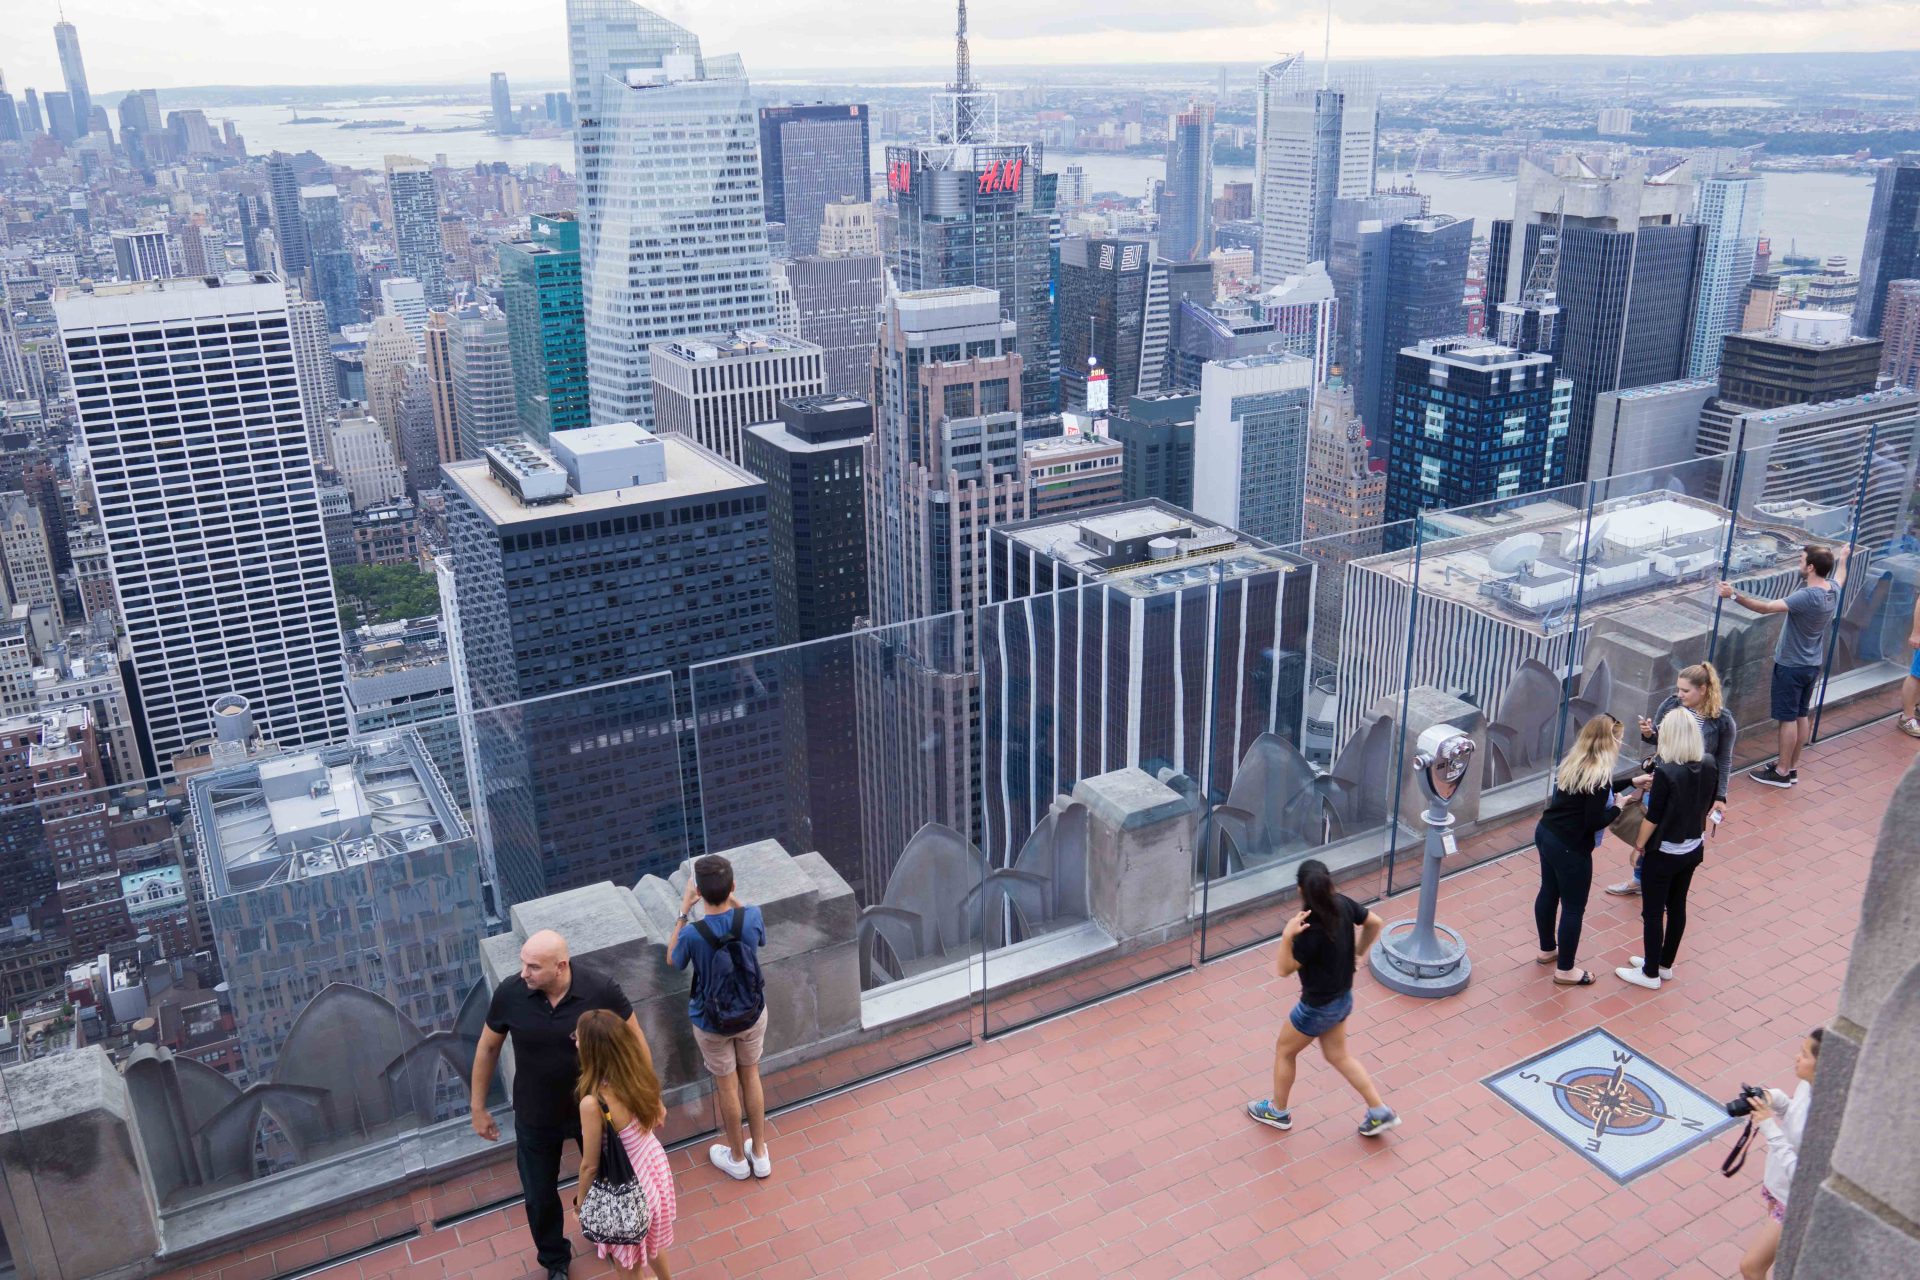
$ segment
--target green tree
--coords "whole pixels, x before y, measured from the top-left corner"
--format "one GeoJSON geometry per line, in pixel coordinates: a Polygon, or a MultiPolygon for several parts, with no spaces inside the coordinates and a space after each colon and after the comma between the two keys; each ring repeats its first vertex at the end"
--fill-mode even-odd
{"type": "Polygon", "coordinates": [[[342,626],[349,629],[365,624],[384,622],[436,613],[440,608],[436,580],[432,575],[413,565],[354,565],[335,567],[334,579],[342,626]]]}

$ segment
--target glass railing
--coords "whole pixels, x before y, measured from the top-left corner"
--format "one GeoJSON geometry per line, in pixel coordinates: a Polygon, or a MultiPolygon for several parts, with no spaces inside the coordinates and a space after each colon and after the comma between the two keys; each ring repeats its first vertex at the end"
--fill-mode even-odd
{"type": "MultiPolygon", "coordinates": [[[[763,1069],[770,1108],[800,1102],[1275,937],[1292,908],[1298,863],[1320,857],[1355,898],[1404,893],[1419,884],[1423,798],[1410,768],[1421,731],[1444,722],[1473,737],[1478,750],[1455,805],[1457,868],[1526,847],[1555,762],[1586,720],[1605,711],[1629,725],[1628,771],[1643,749],[1634,730],[1691,662],[1714,661],[1739,724],[1737,768],[1771,757],[1770,664],[1781,621],[1720,598],[1718,581],[1775,600],[1797,585],[1800,548],[1813,540],[1844,551],[1843,593],[1814,707],[1823,738],[1888,714],[1896,705],[1919,584],[1909,440],[1858,429],[1314,538],[1147,563],[1068,590],[1038,591],[990,572],[980,608],[491,707],[463,690],[460,712],[323,749],[290,766],[241,757],[178,780],[84,789],[89,761],[36,802],[0,810],[0,850],[27,890],[9,933],[4,1087],[19,1090],[78,1044],[104,1046],[124,1081],[157,1203],[174,1214],[263,1181],[285,1184],[348,1164],[356,1188],[400,1181],[475,1155],[467,1087],[489,990],[514,970],[524,936],[551,927],[629,992],[669,1089],[669,1141],[692,1140],[715,1123],[684,1013],[688,979],[666,964],[687,858],[712,850],[735,860],[741,896],[766,911],[770,1031],[763,1069]]],[[[449,1194],[437,1214],[472,1207],[449,1194]]]]}

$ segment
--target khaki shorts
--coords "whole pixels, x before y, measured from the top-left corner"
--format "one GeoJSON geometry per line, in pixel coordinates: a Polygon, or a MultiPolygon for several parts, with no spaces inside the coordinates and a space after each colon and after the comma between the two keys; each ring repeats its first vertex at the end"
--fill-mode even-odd
{"type": "Polygon", "coordinates": [[[745,1031],[731,1035],[709,1032],[695,1026],[692,1031],[707,1071],[716,1078],[732,1075],[738,1067],[757,1066],[761,1058],[768,1021],[768,1010],[764,1009],[756,1022],[745,1031]]]}

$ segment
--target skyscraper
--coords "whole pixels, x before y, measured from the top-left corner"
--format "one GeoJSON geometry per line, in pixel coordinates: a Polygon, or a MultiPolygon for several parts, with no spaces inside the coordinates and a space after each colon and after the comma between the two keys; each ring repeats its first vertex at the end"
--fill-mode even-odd
{"type": "Polygon", "coordinates": [[[1854,333],[1864,337],[1880,337],[1889,284],[1894,280],[1920,278],[1920,152],[1907,152],[1877,171],[1864,248],[1861,255],[1859,294],[1854,317],[1854,333]]]}
{"type": "Polygon", "coordinates": [[[32,136],[46,132],[37,90],[30,86],[25,91],[21,107],[21,123],[23,135],[32,136]]]}
{"type": "MultiPolygon", "coordinates": [[[[1479,339],[1450,338],[1425,340],[1398,353],[1395,375],[1394,415],[1389,430],[1385,519],[1390,522],[1408,521],[1426,509],[1454,508],[1556,487],[1568,480],[1568,398],[1574,391],[1568,379],[1556,378],[1553,359],[1542,353],[1521,352],[1479,339]]],[[[1388,530],[1390,540],[1403,547],[1410,536],[1404,526],[1388,530]]]]}
{"type": "Polygon", "coordinates": [[[72,144],[81,136],[73,111],[71,97],[68,93],[60,91],[49,91],[45,96],[47,131],[51,136],[63,143],[72,144]]]}
{"type": "Polygon", "coordinates": [[[1062,406],[1078,410],[1087,407],[1088,373],[1095,363],[1106,372],[1111,401],[1119,402],[1140,393],[1141,358],[1153,246],[1146,238],[1101,238],[1069,237],[1061,243],[1057,306],[1060,325],[1062,406]]]}
{"type": "Polygon", "coordinates": [[[111,233],[117,275],[124,281],[142,281],[168,278],[176,274],[172,266],[168,235],[164,226],[116,231],[111,233]]]}
{"type": "Polygon", "coordinates": [[[862,788],[862,879],[878,894],[911,836],[926,821],[938,821],[964,834],[973,830],[972,737],[968,728],[975,684],[969,616],[984,596],[986,535],[990,525],[1026,517],[1026,492],[1020,472],[1021,431],[1019,329],[991,288],[952,288],[892,294],[887,300],[880,344],[875,427],[865,466],[870,621],[881,630],[855,637],[862,788]]]}
{"type": "Polygon", "coordinates": [[[1405,209],[1416,197],[1378,196],[1366,201],[1343,202],[1336,212],[1334,263],[1343,269],[1335,284],[1342,308],[1339,319],[1343,340],[1339,354],[1354,389],[1354,404],[1378,451],[1384,454],[1386,424],[1391,423],[1394,369],[1398,351],[1422,340],[1464,334],[1466,327],[1464,295],[1473,222],[1444,216],[1425,216],[1405,209]],[[1353,219],[1377,204],[1389,216],[1353,219]]]}
{"type": "Polygon", "coordinates": [[[1706,177],[1699,183],[1695,221],[1702,225],[1701,256],[1686,376],[1693,378],[1712,377],[1719,367],[1722,338],[1739,330],[1754,269],[1764,191],[1763,178],[1752,173],[1725,173],[1706,177]]]}
{"type": "Polygon", "coordinates": [[[308,234],[300,199],[300,183],[289,155],[275,150],[268,158],[266,172],[274,233],[278,244],[280,267],[289,278],[307,276],[311,262],[308,234]]]}
{"type": "Polygon", "coordinates": [[[311,295],[326,304],[329,326],[335,330],[360,321],[359,285],[353,253],[346,243],[340,213],[339,193],[335,185],[302,186],[299,191],[302,218],[308,247],[311,295]]]}
{"type": "Polygon", "coordinates": [[[12,95],[5,87],[4,76],[0,74],[0,142],[13,142],[22,140],[22,133],[17,106],[12,95]]]}
{"type": "Polygon", "coordinates": [[[288,328],[299,387],[302,420],[306,428],[311,456],[318,461],[325,458],[325,429],[328,422],[338,416],[341,399],[337,384],[336,367],[329,339],[329,330],[325,306],[320,302],[289,297],[287,305],[288,328]]]}
{"type": "Polygon", "coordinates": [[[1376,467],[1364,422],[1358,414],[1353,387],[1337,369],[1316,395],[1306,470],[1301,555],[1316,563],[1314,654],[1317,670],[1330,670],[1336,658],[1345,563],[1382,550],[1386,481],[1384,467],[1376,467]]]}
{"type": "Polygon", "coordinates": [[[423,337],[425,364],[431,396],[433,427],[439,461],[445,463],[460,457],[457,418],[457,401],[454,384],[451,349],[451,315],[443,308],[430,309],[423,337]]]}
{"type": "Polygon", "coordinates": [[[502,306],[508,320],[517,406],[522,427],[538,442],[552,430],[568,430],[589,425],[588,385],[578,221],[569,213],[531,215],[529,236],[500,245],[498,253],[502,283],[502,306]]]}
{"type": "Polygon", "coordinates": [[[786,300],[786,330],[790,335],[821,348],[826,392],[869,400],[873,394],[873,366],[879,311],[884,298],[885,264],[878,251],[777,260],[772,263],[776,296],[786,300]]]}
{"type": "Polygon", "coordinates": [[[1884,344],[1880,373],[1897,385],[1920,389],[1920,279],[1889,281],[1882,314],[1881,335],[1884,344]]]}
{"type": "Polygon", "coordinates": [[[1260,284],[1267,288],[1329,256],[1333,201],[1371,196],[1375,188],[1377,105],[1371,84],[1362,72],[1347,73],[1337,82],[1323,74],[1321,86],[1314,87],[1303,53],[1262,69],[1257,94],[1257,175],[1256,214],[1262,227],[1257,271],[1260,284]]]}
{"type": "Polygon", "coordinates": [[[1123,495],[1126,500],[1153,498],[1183,509],[1191,509],[1193,502],[1194,429],[1200,403],[1199,393],[1187,389],[1138,395],[1122,402],[1122,406],[1109,420],[1108,433],[1123,446],[1123,495]]]}
{"type": "Polygon", "coordinates": [[[490,92],[492,120],[495,133],[501,135],[510,135],[518,132],[507,76],[504,72],[492,72],[490,78],[490,92]]]}
{"type": "Polygon", "coordinates": [[[92,103],[76,28],[63,19],[54,26],[55,41],[63,76],[77,129],[76,137],[89,133],[92,110],[92,103]]]}
{"type": "Polygon", "coordinates": [[[598,422],[653,421],[650,344],[689,334],[767,327],[773,320],[758,152],[758,120],[742,64],[736,55],[703,56],[697,36],[628,0],[568,0],[571,72],[579,119],[575,143],[591,417],[598,422]]]}
{"type": "Polygon", "coordinates": [[[437,182],[431,168],[423,162],[407,157],[389,155],[385,162],[387,191],[393,219],[392,234],[401,274],[412,276],[421,282],[429,307],[448,305],[448,279],[441,230],[441,214],[437,182]]]}
{"type": "MultiPolygon", "coordinates": [[[[390,452],[397,460],[400,455],[401,404],[404,393],[407,366],[419,357],[418,348],[399,315],[387,314],[376,318],[368,334],[362,357],[368,412],[388,435],[390,452]]],[[[337,468],[342,465],[329,449],[328,457],[337,468]]]]}
{"type": "MultiPolygon", "coordinates": [[[[513,903],[606,879],[630,886],[645,874],[667,874],[699,847],[701,786],[751,803],[727,814],[709,805],[706,830],[716,850],[780,802],[780,763],[731,758],[704,734],[693,770],[693,734],[680,731],[695,713],[688,667],[769,646],[774,630],[766,484],[681,437],[657,437],[627,422],[552,434],[546,449],[515,439],[445,468],[452,553],[447,574],[456,695],[467,716],[473,791],[491,799],[480,814],[481,843],[504,901],[513,903]],[[536,612],[544,621],[534,630],[514,621],[536,612]],[[636,680],[636,673],[665,671],[674,679],[636,680]]],[[[758,710],[741,713],[747,730],[758,710]]]]}
{"type": "Polygon", "coordinates": [[[450,458],[479,459],[487,447],[520,437],[522,430],[515,394],[509,325],[504,314],[491,306],[468,306],[450,314],[447,347],[458,446],[450,458]]]}
{"type": "Polygon", "coordinates": [[[216,697],[237,692],[259,708],[271,739],[288,747],[326,743],[343,735],[341,642],[284,291],[277,281],[213,285],[202,278],[100,286],[90,294],[58,292],[55,303],[132,655],[132,668],[157,769],[171,769],[174,757],[205,737],[209,711],[216,697]],[[165,434],[151,429],[156,416],[176,422],[165,434]],[[158,347],[135,361],[135,343],[158,347]]]}
{"type": "MultiPolygon", "coordinates": [[[[1166,165],[1166,213],[1159,240],[1160,255],[1174,262],[1203,261],[1211,251],[1213,199],[1212,160],[1214,105],[1198,101],[1170,118],[1166,165]]],[[[1063,356],[1063,371],[1072,364],[1063,356]]]]}
{"type": "Polygon", "coordinates": [[[379,310],[381,314],[397,315],[417,344],[424,346],[424,336],[429,310],[425,300],[424,288],[418,280],[408,276],[395,276],[379,280],[379,310]]]}
{"type": "Polygon", "coordinates": [[[869,110],[865,104],[809,104],[759,108],[760,158],[766,222],[785,224],[787,253],[796,257],[818,253],[824,207],[847,200],[862,204],[871,200],[869,149],[869,110]]]}
{"type": "Polygon", "coordinates": [[[1304,525],[1304,487],[1315,375],[1313,361],[1290,352],[1206,364],[1202,372],[1200,409],[1195,427],[1194,496],[1196,515],[1279,546],[1299,541],[1304,525]]]}
{"type": "Polygon", "coordinates": [[[1055,183],[1043,170],[1040,145],[999,139],[996,98],[973,83],[962,3],[955,81],[935,102],[933,140],[887,148],[887,174],[897,216],[887,262],[899,289],[909,292],[975,287],[996,290],[1003,311],[1014,320],[1023,367],[1019,407],[1031,419],[1057,412],[1060,363],[1052,302],[1055,183]]]}
{"type": "Polygon", "coordinates": [[[656,431],[682,434],[736,465],[745,465],[743,439],[748,426],[780,420],[780,405],[791,398],[817,396],[825,391],[823,351],[812,344],[771,332],[741,331],[735,333],[694,335],[653,344],[649,358],[653,376],[656,431]]]}
{"type": "Polygon", "coordinates": [[[1521,302],[1546,235],[1557,241],[1551,286],[1560,310],[1556,365],[1573,383],[1569,437],[1565,443],[1566,481],[1586,479],[1593,411],[1601,392],[1674,381],[1685,372],[1702,227],[1682,222],[1692,206],[1692,184],[1683,165],[1650,174],[1645,160],[1630,160],[1615,171],[1601,172],[1579,157],[1565,157],[1559,173],[1522,161],[1514,220],[1497,220],[1492,224],[1487,297],[1521,302]]]}

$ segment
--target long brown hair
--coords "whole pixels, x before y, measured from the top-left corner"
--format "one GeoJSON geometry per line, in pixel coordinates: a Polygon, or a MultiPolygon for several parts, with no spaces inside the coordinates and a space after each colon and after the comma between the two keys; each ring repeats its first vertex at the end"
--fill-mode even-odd
{"type": "Polygon", "coordinates": [[[665,1117],[658,1078],[645,1062],[627,1025],[608,1010],[592,1010],[580,1016],[575,1033],[581,1069],[576,1088],[577,1099],[597,1092],[603,1102],[610,1097],[622,1103],[645,1130],[654,1129],[665,1117]]]}
{"type": "Polygon", "coordinates": [[[1724,696],[1721,682],[1716,668],[1708,661],[1683,668],[1677,675],[1696,688],[1703,690],[1703,695],[1700,713],[1703,718],[1711,720],[1719,717],[1724,705],[1724,696]]]}

